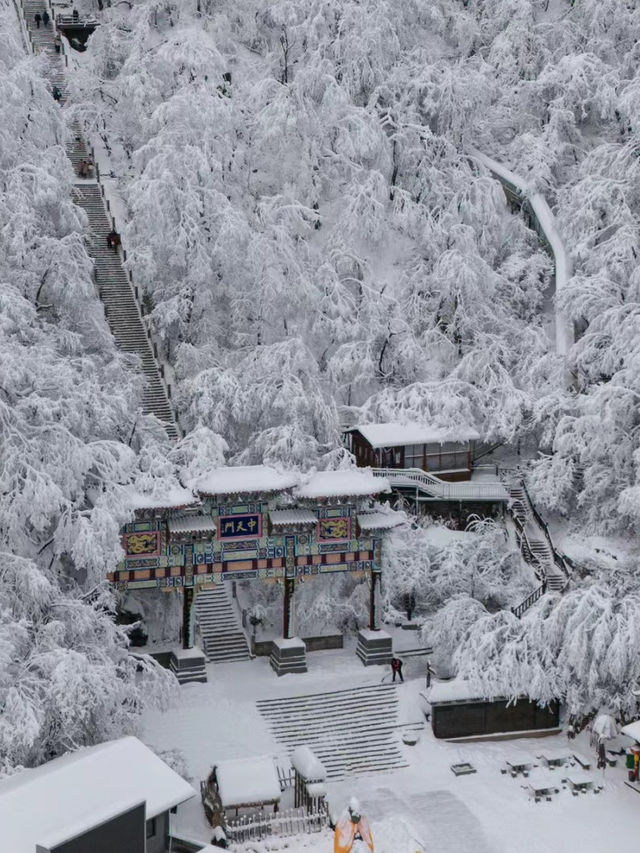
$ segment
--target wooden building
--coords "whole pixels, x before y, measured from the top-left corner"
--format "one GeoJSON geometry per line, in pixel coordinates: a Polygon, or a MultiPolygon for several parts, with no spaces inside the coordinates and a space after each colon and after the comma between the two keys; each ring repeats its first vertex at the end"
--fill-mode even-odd
{"type": "Polygon", "coordinates": [[[361,425],[345,431],[346,445],[355,456],[358,467],[417,469],[437,475],[440,479],[452,481],[469,480],[472,474],[475,445],[480,438],[479,432],[469,428],[442,429],[416,424],[384,423],[361,425]]]}

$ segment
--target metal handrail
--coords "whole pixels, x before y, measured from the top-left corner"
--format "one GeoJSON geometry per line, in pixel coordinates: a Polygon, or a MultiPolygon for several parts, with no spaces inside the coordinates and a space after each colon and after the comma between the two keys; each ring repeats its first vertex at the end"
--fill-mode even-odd
{"type": "Polygon", "coordinates": [[[493,483],[453,482],[444,481],[418,468],[405,469],[383,468],[372,468],[373,475],[387,479],[394,485],[404,485],[415,486],[428,493],[433,497],[438,497],[446,500],[484,498],[494,498],[500,500],[508,500],[508,494],[500,482],[493,483]]]}
{"type": "Polygon", "coordinates": [[[71,15],[65,15],[58,13],[55,18],[56,25],[62,25],[64,26],[69,25],[78,27],[91,26],[98,26],[99,21],[95,18],[75,18],[71,15]]]}
{"type": "Polygon", "coordinates": [[[546,592],[546,582],[544,582],[537,588],[526,598],[519,604],[515,607],[510,608],[512,612],[517,618],[521,618],[521,616],[546,592]]]}
{"type": "Polygon", "coordinates": [[[544,534],[552,553],[553,559],[556,566],[561,570],[564,575],[568,578],[569,574],[563,554],[558,550],[554,544],[546,521],[541,517],[534,504],[528,491],[524,478],[521,478],[521,484],[532,513],[538,525],[542,530],[544,534]]]}
{"type": "Polygon", "coordinates": [[[547,573],[545,565],[533,551],[524,525],[517,517],[513,516],[513,520],[516,527],[516,531],[520,538],[519,544],[522,552],[522,542],[524,539],[529,556],[528,563],[532,565],[537,576],[544,581],[547,577],[547,573]]]}

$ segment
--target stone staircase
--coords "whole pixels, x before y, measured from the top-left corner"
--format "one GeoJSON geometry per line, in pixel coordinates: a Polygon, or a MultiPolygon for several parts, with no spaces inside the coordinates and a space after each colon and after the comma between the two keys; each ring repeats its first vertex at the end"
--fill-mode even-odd
{"type": "MultiPolygon", "coordinates": [[[[104,202],[99,185],[95,180],[88,180],[76,184],[74,188],[74,202],[86,212],[89,222],[89,241],[88,250],[95,263],[95,277],[100,297],[104,305],[107,321],[119,349],[138,356],[146,381],[141,408],[145,414],[152,414],[162,421],[169,436],[176,440],[179,436],[175,417],[162,376],[162,369],[156,361],[150,340],[141,316],[130,281],[123,267],[120,254],[107,246],[106,237],[112,229],[112,224],[105,209],[104,202]]],[[[86,150],[83,141],[75,137],[71,154],[79,160],[86,150]]]]}
{"type": "Polygon", "coordinates": [[[49,59],[49,68],[46,76],[52,87],[57,86],[61,92],[61,104],[65,103],[67,92],[67,83],[65,75],[65,64],[63,54],[55,52],[54,37],[56,31],[53,21],[53,13],[50,5],[42,0],[22,0],[22,6],[25,22],[30,38],[34,53],[47,55],[49,59]],[[42,13],[45,7],[51,19],[46,27],[41,23],[39,28],[35,25],[35,13],[42,13]]]}
{"type": "Polygon", "coordinates": [[[536,519],[534,511],[523,484],[518,482],[509,487],[511,513],[515,521],[522,553],[525,559],[534,569],[538,577],[543,583],[547,591],[562,591],[566,585],[567,579],[565,575],[556,564],[554,552],[543,529],[536,519]]]}
{"type": "Polygon", "coordinates": [[[201,639],[201,646],[208,660],[217,663],[223,663],[249,659],[250,655],[247,639],[239,621],[234,604],[227,590],[227,585],[223,583],[211,589],[199,590],[195,597],[194,604],[196,623],[201,639]]]}
{"type": "MultiPolygon", "coordinates": [[[[106,236],[113,228],[113,222],[108,215],[99,183],[93,178],[78,181],[74,187],[74,202],[86,211],[89,221],[89,254],[93,258],[95,279],[100,297],[104,304],[107,322],[120,350],[137,355],[146,380],[142,403],[143,414],[153,414],[163,423],[170,438],[178,440],[180,433],[170,399],[170,390],[164,379],[164,367],[158,363],[150,339],[150,335],[144,325],[134,289],[123,267],[121,255],[106,245],[106,236]]],[[[61,104],[65,102],[67,93],[64,54],[55,52],[53,13],[46,0],[22,0],[22,11],[32,47],[35,53],[48,55],[49,61],[47,77],[52,87],[57,86],[62,93],[61,104]],[[36,26],[34,14],[41,13],[46,8],[52,20],[46,25],[36,26]]],[[[81,159],[88,159],[91,155],[77,125],[73,125],[67,151],[76,173],[81,159]]]]}
{"type": "Polygon", "coordinates": [[[290,753],[301,744],[309,746],[325,766],[329,780],[341,779],[351,775],[388,771],[407,766],[397,735],[398,725],[398,698],[395,684],[376,684],[331,692],[257,701],[258,709],[269,725],[277,741],[290,753]]]}

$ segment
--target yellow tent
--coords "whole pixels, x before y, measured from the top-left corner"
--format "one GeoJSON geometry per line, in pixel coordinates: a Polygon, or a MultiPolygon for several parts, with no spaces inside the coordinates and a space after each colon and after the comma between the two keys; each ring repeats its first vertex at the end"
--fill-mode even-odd
{"type": "Polygon", "coordinates": [[[359,815],[356,823],[349,813],[345,813],[340,819],[336,825],[334,833],[334,853],[351,853],[352,848],[357,834],[361,837],[363,842],[367,845],[370,853],[374,851],[373,839],[367,818],[359,815]]]}

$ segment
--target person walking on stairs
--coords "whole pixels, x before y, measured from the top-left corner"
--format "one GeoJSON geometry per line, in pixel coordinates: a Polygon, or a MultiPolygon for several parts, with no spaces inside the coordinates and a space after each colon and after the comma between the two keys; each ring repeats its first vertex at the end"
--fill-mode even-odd
{"type": "Polygon", "coordinates": [[[54,85],[52,91],[52,95],[55,101],[60,102],[60,101],[62,97],[62,93],[58,86],[54,85]]]}
{"type": "Polygon", "coordinates": [[[50,17],[48,13],[45,8],[42,14],[42,21],[44,26],[47,27],[49,23],[50,19],[50,17]]]}
{"type": "Polygon", "coordinates": [[[119,233],[112,229],[109,233],[106,238],[107,246],[117,252],[119,246],[121,241],[119,233]]]}
{"type": "Polygon", "coordinates": [[[396,680],[396,674],[399,675],[400,681],[402,682],[404,681],[402,671],[403,663],[401,659],[397,657],[393,657],[391,661],[391,666],[393,675],[392,680],[394,683],[396,680]]]}
{"type": "Polygon", "coordinates": [[[40,13],[36,12],[34,16],[36,26],[39,30],[42,18],[40,13]]]}

